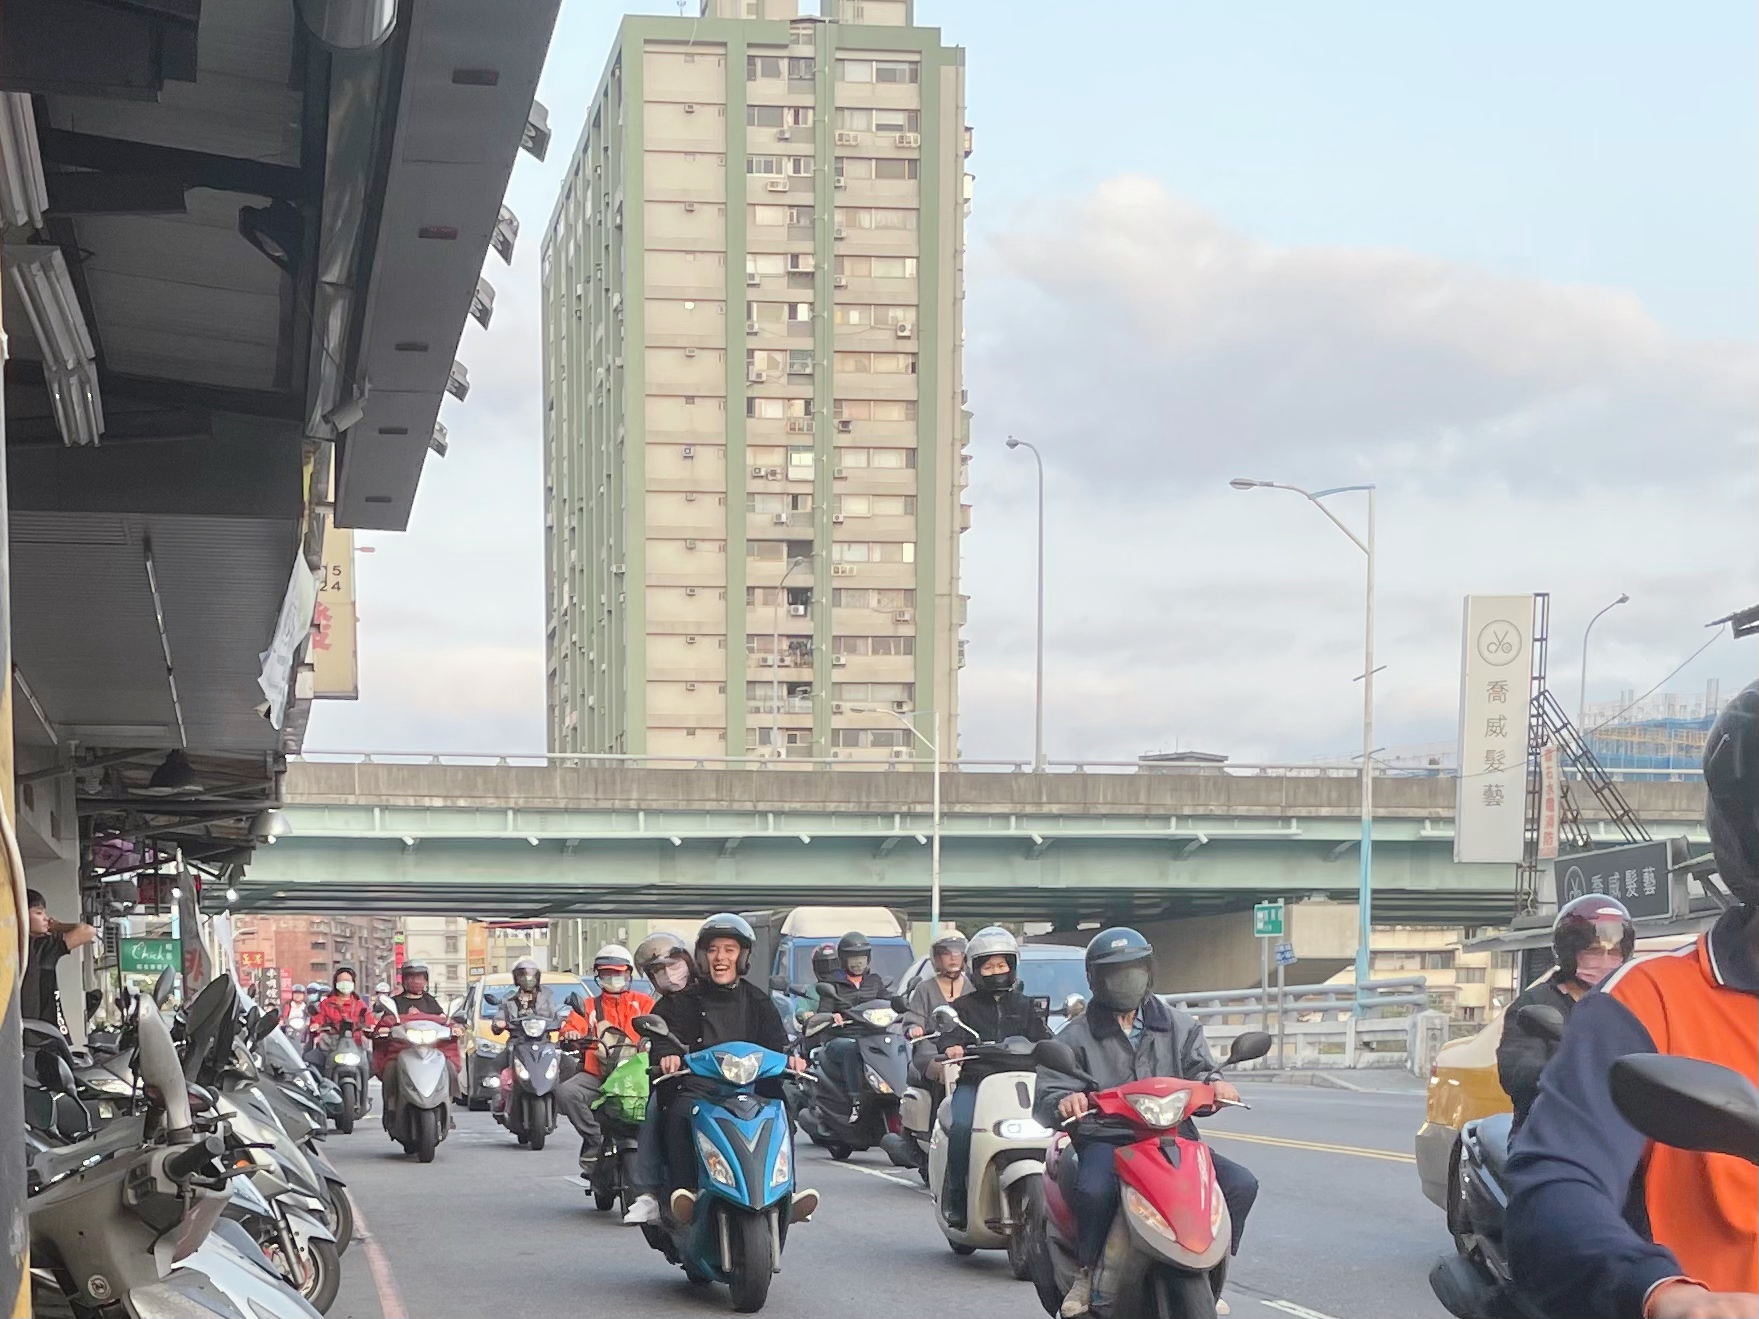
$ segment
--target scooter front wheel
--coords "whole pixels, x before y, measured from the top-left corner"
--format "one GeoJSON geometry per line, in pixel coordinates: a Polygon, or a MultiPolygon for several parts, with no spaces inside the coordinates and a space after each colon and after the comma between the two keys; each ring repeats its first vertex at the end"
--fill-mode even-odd
{"type": "Polygon", "coordinates": [[[351,1201],[344,1184],[326,1179],[325,1222],[335,1237],[338,1254],[346,1253],[354,1234],[354,1214],[351,1201]]]}
{"type": "Polygon", "coordinates": [[[1039,1202],[1042,1191],[1038,1178],[1029,1176],[1009,1188],[1008,1195],[1012,1227],[1007,1239],[1006,1254],[1011,1275],[1017,1280],[1027,1280],[1031,1277],[1030,1238],[1028,1227],[1034,1215],[1042,1212],[1039,1202]]]}
{"type": "Polygon", "coordinates": [[[853,1153],[852,1146],[839,1142],[829,1142],[826,1147],[831,1158],[836,1161],[847,1161],[853,1153]]]}
{"type": "Polygon", "coordinates": [[[344,1082],[341,1087],[342,1103],[334,1119],[336,1131],[340,1134],[351,1134],[354,1128],[357,1099],[356,1087],[353,1082],[344,1082]]]}
{"type": "Polygon", "coordinates": [[[418,1109],[413,1116],[414,1138],[412,1143],[418,1160],[424,1164],[433,1162],[439,1139],[440,1110],[418,1109]]]}
{"type": "Polygon", "coordinates": [[[1194,1273],[1163,1267],[1158,1269],[1151,1280],[1155,1319],[1217,1319],[1216,1296],[1208,1273],[1194,1273]]]}
{"type": "Polygon", "coordinates": [[[299,1294],[321,1313],[327,1313],[337,1298],[341,1280],[341,1260],[335,1244],[318,1239],[308,1241],[299,1264],[303,1279],[298,1288],[299,1294]]]}
{"type": "Polygon", "coordinates": [[[533,1151],[541,1151],[545,1146],[548,1128],[546,1107],[542,1096],[528,1095],[525,1100],[524,1123],[526,1129],[525,1134],[533,1151]]]}
{"type": "Polygon", "coordinates": [[[767,1214],[744,1213],[736,1216],[730,1226],[728,1237],[732,1257],[730,1261],[730,1293],[733,1310],[740,1313],[754,1313],[764,1307],[772,1276],[771,1224],[767,1214]]]}

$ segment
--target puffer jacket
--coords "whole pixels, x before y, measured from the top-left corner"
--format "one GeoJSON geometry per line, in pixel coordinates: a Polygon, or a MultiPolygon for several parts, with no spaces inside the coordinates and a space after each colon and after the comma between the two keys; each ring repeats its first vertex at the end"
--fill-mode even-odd
{"type": "Polygon", "coordinates": [[[1043,1066],[1038,1067],[1033,1115],[1043,1125],[1055,1129],[1061,1122],[1056,1106],[1068,1095],[1112,1088],[1133,1081],[1165,1076],[1209,1082],[1222,1075],[1196,1019],[1149,995],[1139,1011],[1144,1032],[1133,1046],[1114,1013],[1095,1007],[1065,1025],[1056,1037],[1071,1047],[1081,1068],[1094,1080],[1092,1085],[1064,1072],[1043,1066]]]}

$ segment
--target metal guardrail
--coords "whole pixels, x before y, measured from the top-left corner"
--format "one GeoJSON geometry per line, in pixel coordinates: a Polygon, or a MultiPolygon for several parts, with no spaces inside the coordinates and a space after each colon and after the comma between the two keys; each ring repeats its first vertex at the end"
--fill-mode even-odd
{"type": "MultiPolygon", "coordinates": [[[[1355,1001],[1354,983],[1317,985],[1287,986],[1280,993],[1273,984],[1267,992],[1257,987],[1240,990],[1162,994],[1163,1000],[1205,1023],[1245,1023],[1276,1015],[1280,998],[1283,1013],[1309,1022],[1353,1016],[1355,1001]]],[[[1397,1020],[1429,1007],[1429,993],[1425,976],[1373,980],[1367,997],[1368,1012],[1399,1009],[1397,1020]]]]}
{"type": "MultiPolygon", "coordinates": [[[[926,758],[873,759],[752,756],[691,756],[601,753],[369,751],[363,750],[308,750],[288,758],[292,761],[319,764],[331,763],[478,766],[500,766],[665,769],[676,770],[740,769],[778,772],[794,769],[822,769],[876,772],[923,772],[930,766],[926,758]]],[[[1231,763],[1212,766],[1175,766],[1132,760],[1055,760],[1046,762],[1045,772],[1054,774],[1121,773],[1208,777],[1244,777],[1265,776],[1358,779],[1361,773],[1355,766],[1296,762],[1231,763]]],[[[943,763],[948,773],[1031,773],[1030,760],[963,759],[943,763]]],[[[1376,778],[1458,777],[1453,768],[1414,769],[1379,767],[1376,778]]],[[[1647,770],[1620,770],[1615,773],[1636,778],[1674,779],[1699,776],[1680,768],[1647,770]]]]}

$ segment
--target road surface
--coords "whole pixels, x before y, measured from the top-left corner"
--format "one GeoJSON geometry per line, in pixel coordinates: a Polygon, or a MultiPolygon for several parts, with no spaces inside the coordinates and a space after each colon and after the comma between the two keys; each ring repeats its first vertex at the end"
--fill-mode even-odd
{"type": "MultiPolygon", "coordinates": [[[[639,1235],[593,1210],[574,1178],[577,1141],[561,1130],[542,1154],[520,1149],[487,1115],[457,1111],[458,1129],[426,1167],[404,1158],[370,1116],[351,1137],[330,1136],[326,1148],[353,1190],[364,1235],[346,1255],[344,1285],[331,1319],[449,1319],[589,1312],[680,1319],[729,1315],[724,1289],[694,1290],[639,1235]]],[[[1251,1112],[1230,1112],[1203,1124],[1221,1151],[1253,1168],[1263,1187],[1226,1293],[1236,1315],[1256,1319],[1446,1319],[1425,1284],[1428,1267],[1450,1245],[1440,1213],[1422,1197],[1409,1151],[1422,1111],[1421,1095],[1352,1093],[1296,1086],[1243,1084],[1251,1112]]],[[[802,1141],[799,1179],[820,1189],[826,1201],[815,1221],[793,1233],[764,1314],[775,1319],[822,1319],[832,1311],[878,1316],[952,1314],[1043,1319],[1030,1284],[1012,1281],[998,1252],[958,1259],[940,1237],[920,1183],[873,1151],[840,1165],[802,1141]]]]}

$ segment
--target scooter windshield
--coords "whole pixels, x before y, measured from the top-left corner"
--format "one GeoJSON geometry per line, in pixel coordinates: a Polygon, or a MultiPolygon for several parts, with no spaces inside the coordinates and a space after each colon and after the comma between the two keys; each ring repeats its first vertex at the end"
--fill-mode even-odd
{"type": "Polygon", "coordinates": [[[259,1044],[265,1065],[272,1071],[283,1076],[296,1076],[305,1070],[306,1065],[303,1057],[283,1032],[273,1030],[259,1044]]]}

